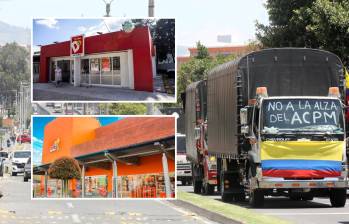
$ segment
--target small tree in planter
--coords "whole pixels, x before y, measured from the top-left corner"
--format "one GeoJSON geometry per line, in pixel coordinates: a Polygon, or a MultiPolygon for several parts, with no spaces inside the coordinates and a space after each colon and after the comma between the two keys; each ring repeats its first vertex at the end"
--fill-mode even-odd
{"type": "Polygon", "coordinates": [[[73,158],[67,157],[63,157],[56,159],[50,166],[48,172],[50,178],[61,179],[62,181],[63,197],[68,197],[68,180],[73,179],[81,179],[81,169],[79,165],[78,161],[73,158]]]}

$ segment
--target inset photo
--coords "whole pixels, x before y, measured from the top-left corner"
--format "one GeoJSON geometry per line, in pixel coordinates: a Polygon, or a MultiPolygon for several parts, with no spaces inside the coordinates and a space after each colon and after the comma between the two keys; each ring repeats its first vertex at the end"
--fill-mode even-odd
{"type": "Polygon", "coordinates": [[[32,22],[32,44],[33,48],[32,68],[33,94],[32,101],[70,101],[79,102],[83,101],[128,102],[176,103],[175,50],[175,19],[158,19],[154,18],[136,19],[105,17],[103,18],[79,18],[71,19],[35,18],[32,22]]]}
{"type": "Polygon", "coordinates": [[[170,199],[176,197],[175,168],[175,130],[176,120],[174,116],[78,116],[32,116],[33,142],[32,147],[32,199],[51,199],[74,198],[78,199],[87,198],[111,199],[156,198],[170,199]]]}

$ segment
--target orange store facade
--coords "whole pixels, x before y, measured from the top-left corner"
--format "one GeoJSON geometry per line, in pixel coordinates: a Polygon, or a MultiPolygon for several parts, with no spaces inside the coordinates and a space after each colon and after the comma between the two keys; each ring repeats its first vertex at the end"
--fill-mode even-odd
{"type": "Polygon", "coordinates": [[[48,168],[55,159],[65,156],[72,157],[78,160],[82,171],[80,180],[69,180],[69,197],[96,198],[162,198],[175,197],[175,117],[128,117],[102,127],[96,118],[86,117],[59,117],[47,124],[44,131],[44,139],[42,155],[42,165],[33,168],[33,197],[42,197],[57,198],[62,197],[62,181],[48,178],[48,168]]]}

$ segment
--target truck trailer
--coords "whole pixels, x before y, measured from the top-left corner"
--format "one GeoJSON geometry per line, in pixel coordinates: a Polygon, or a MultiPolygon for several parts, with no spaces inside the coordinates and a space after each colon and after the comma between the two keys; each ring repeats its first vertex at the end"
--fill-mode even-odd
{"type": "Polygon", "coordinates": [[[238,59],[219,66],[210,71],[207,79],[189,85],[183,97],[185,111],[187,156],[192,163],[194,192],[211,187],[208,166],[211,157],[216,162],[217,186],[223,201],[245,200],[248,195],[250,204],[255,207],[263,207],[265,196],[286,196],[293,200],[312,200],[314,196],[328,196],[333,207],[345,207],[348,179],[348,171],[345,140],[346,138],[344,112],[345,94],[345,86],[344,67],[341,61],[336,55],[323,50],[300,48],[274,48],[250,53],[238,59]]]}

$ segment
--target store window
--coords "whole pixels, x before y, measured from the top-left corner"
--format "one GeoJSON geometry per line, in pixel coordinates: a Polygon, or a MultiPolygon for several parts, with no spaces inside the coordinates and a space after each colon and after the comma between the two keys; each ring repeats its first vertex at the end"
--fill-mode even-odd
{"type": "Polygon", "coordinates": [[[121,76],[120,61],[120,57],[118,56],[112,58],[113,72],[113,85],[121,85],[121,76]]]}
{"type": "Polygon", "coordinates": [[[106,85],[112,85],[112,71],[111,58],[109,57],[105,57],[101,58],[102,71],[101,76],[101,84],[106,85]]]}
{"type": "MultiPolygon", "coordinates": [[[[165,185],[164,176],[161,174],[144,174],[142,175],[133,175],[118,177],[118,183],[119,197],[124,198],[162,198],[166,197],[165,185]]],[[[174,189],[175,182],[174,173],[170,173],[171,191],[172,197],[174,197],[174,189]]]]}
{"type": "Polygon", "coordinates": [[[62,180],[54,179],[49,179],[47,183],[47,197],[50,198],[61,198],[62,196],[62,180]]]}
{"type": "Polygon", "coordinates": [[[89,84],[89,75],[90,71],[89,64],[89,59],[82,59],[81,62],[81,83],[85,84],[89,84]]]}
{"type": "Polygon", "coordinates": [[[108,197],[108,187],[107,189],[108,184],[108,180],[106,175],[102,175],[98,176],[86,176],[85,179],[85,189],[86,187],[85,193],[85,197],[94,197],[92,198],[101,197],[108,197]]]}
{"type": "Polygon", "coordinates": [[[90,60],[90,76],[91,84],[100,84],[100,59],[98,58],[93,58],[91,59],[90,60]]]}

